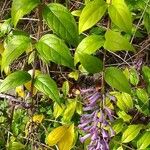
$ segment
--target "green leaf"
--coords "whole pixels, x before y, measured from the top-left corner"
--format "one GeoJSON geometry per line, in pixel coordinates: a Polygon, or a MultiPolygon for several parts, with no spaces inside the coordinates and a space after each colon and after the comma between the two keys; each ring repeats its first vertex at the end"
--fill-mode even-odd
{"type": "Polygon", "coordinates": [[[142,125],[138,125],[140,124],[136,125],[129,125],[128,127],[124,132],[122,136],[122,143],[127,143],[133,140],[139,133],[142,128],[142,125]]]}
{"type": "Polygon", "coordinates": [[[132,83],[135,87],[139,82],[139,77],[138,72],[134,69],[132,68],[130,71],[130,76],[129,77],[131,85],[132,83]]]}
{"type": "Polygon", "coordinates": [[[117,119],[119,120],[115,120],[115,121],[112,125],[113,129],[117,135],[119,133],[123,130],[124,124],[124,123],[122,119],[117,119]]]}
{"type": "Polygon", "coordinates": [[[9,65],[16,59],[31,46],[31,41],[30,37],[25,34],[22,32],[16,32],[12,35],[9,35],[6,40],[5,43],[4,47],[5,49],[2,55],[2,57],[1,70],[2,70],[9,65]]]}
{"type": "Polygon", "coordinates": [[[52,34],[47,34],[43,36],[36,45],[36,47],[41,57],[45,58],[43,59],[50,61],[48,60],[55,62],[56,64],[60,64],[68,67],[73,68],[74,66],[73,58],[72,57],[68,47],[66,45],[63,40],[60,39],[56,36],[52,34]]]}
{"type": "Polygon", "coordinates": [[[74,114],[76,109],[76,105],[77,101],[74,99],[72,100],[68,100],[68,103],[63,115],[63,120],[62,118],[63,122],[69,122],[74,114]]]}
{"type": "Polygon", "coordinates": [[[150,144],[150,131],[146,131],[142,136],[137,142],[137,147],[139,150],[143,150],[147,148],[150,144]]]}
{"type": "Polygon", "coordinates": [[[35,80],[34,85],[37,89],[46,95],[54,101],[56,101],[60,106],[61,102],[59,95],[59,92],[56,84],[54,80],[48,75],[45,75],[41,74],[37,76],[35,80]]]}
{"type": "Polygon", "coordinates": [[[16,88],[18,86],[22,85],[27,82],[31,80],[31,77],[29,73],[22,71],[17,71],[13,73],[6,77],[0,86],[0,92],[4,92],[8,90],[16,88]]]}
{"type": "Polygon", "coordinates": [[[55,3],[50,3],[49,5],[44,7],[43,10],[43,16],[46,21],[48,25],[53,31],[54,32],[59,36],[65,40],[70,44],[74,45],[75,47],[78,43],[78,35],[77,26],[75,21],[72,15],[71,14],[63,5],[55,3]]]}
{"type": "Polygon", "coordinates": [[[12,21],[15,27],[16,27],[17,24],[20,18],[27,14],[31,12],[31,10],[33,10],[40,2],[40,0],[13,0],[11,10],[12,21]]]}
{"type": "Polygon", "coordinates": [[[137,90],[136,88],[136,93],[138,98],[145,104],[146,103],[148,103],[149,97],[147,92],[143,89],[138,88],[137,90]]]}
{"type": "Polygon", "coordinates": [[[102,71],[103,67],[103,64],[101,60],[96,57],[86,54],[87,53],[83,53],[81,54],[80,52],[79,57],[79,59],[82,65],[86,70],[87,71],[90,73],[97,73],[101,71],[102,71]]]}
{"type": "Polygon", "coordinates": [[[143,16],[144,24],[144,25],[148,33],[150,33],[150,13],[146,13],[148,12],[144,13],[144,18],[143,16]]]}
{"type": "Polygon", "coordinates": [[[83,9],[79,19],[79,33],[81,33],[86,30],[88,29],[97,23],[103,16],[107,8],[107,5],[104,0],[94,0],[90,2],[83,8],[83,9]]]}
{"type": "Polygon", "coordinates": [[[148,84],[149,82],[150,84],[150,68],[147,66],[143,66],[142,69],[143,74],[144,78],[148,84]]]}
{"type": "Polygon", "coordinates": [[[105,77],[104,77],[106,82],[113,88],[114,88],[120,91],[125,92],[129,94],[131,93],[131,88],[130,84],[129,84],[127,79],[121,70],[117,68],[113,67],[110,67],[106,69],[105,73],[105,77]]]}
{"type": "Polygon", "coordinates": [[[108,7],[108,12],[111,19],[113,23],[117,26],[122,30],[126,32],[131,33],[132,31],[132,18],[131,13],[128,8],[129,7],[125,4],[124,0],[112,0],[112,4],[108,7]]]}
{"type": "Polygon", "coordinates": [[[129,121],[133,118],[125,112],[123,111],[118,111],[117,114],[121,120],[122,118],[124,122],[131,122],[129,121]]]}
{"type": "Polygon", "coordinates": [[[78,46],[75,52],[75,56],[74,59],[75,65],[79,62],[79,58],[78,54],[81,53],[91,54],[95,52],[97,50],[104,45],[104,38],[102,36],[98,35],[91,35],[89,36],[88,36],[81,41],[78,46]]]}
{"type": "Polygon", "coordinates": [[[23,143],[17,142],[12,142],[9,147],[9,150],[24,150],[25,149],[25,145],[21,144],[23,143]]]}
{"type": "Polygon", "coordinates": [[[7,19],[0,27],[0,32],[1,30],[2,35],[6,35],[5,34],[10,32],[12,28],[11,25],[11,19],[7,19]]]}
{"type": "Polygon", "coordinates": [[[113,31],[112,30],[108,30],[105,34],[105,38],[106,40],[104,44],[104,48],[110,51],[114,51],[113,52],[124,50],[129,51],[134,51],[134,48],[129,42],[126,38],[119,34],[121,33],[113,31]]]}

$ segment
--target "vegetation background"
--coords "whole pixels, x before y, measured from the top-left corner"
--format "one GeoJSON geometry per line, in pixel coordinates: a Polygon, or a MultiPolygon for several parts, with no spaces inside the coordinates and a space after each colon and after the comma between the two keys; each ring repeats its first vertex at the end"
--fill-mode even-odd
{"type": "Polygon", "coordinates": [[[71,150],[139,150],[150,150],[150,63],[150,0],[53,0],[0,0],[0,66],[1,70],[0,79],[0,150],[71,150]]]}

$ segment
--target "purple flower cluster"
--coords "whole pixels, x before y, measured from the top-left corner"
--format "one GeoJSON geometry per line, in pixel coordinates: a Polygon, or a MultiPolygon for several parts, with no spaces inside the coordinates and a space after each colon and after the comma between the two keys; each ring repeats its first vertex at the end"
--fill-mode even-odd
{"type": "Polygon", "coordinates": [[[83,110],[84,112],[82,116],[81,115],[80,123],[78,127],[83,131],[84,131],[85,135],[79,139],[83,143],[86,139],[90,138],[90,143],[88,146],[88,150],[109,150],[109,142],[111,137],[114,136],[114,132],[111,127],[110,124],[110,123],[113,119],[112,115],[112,111],[108,108],[104,106],[103,108],[99,107],[102,106],[99,104],[103,102],[102,97],[99,92],[98,92],[94,89],[89,89],[85,90],[81,90],[81,94],[85,96],[84,101],[84,105],[85,103],[83,110]]]}

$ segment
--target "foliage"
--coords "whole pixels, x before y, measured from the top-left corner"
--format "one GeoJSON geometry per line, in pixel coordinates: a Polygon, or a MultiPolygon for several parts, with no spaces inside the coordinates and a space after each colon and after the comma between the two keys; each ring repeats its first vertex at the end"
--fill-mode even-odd
{"type": "Polygon", "coordinates": [[[0,149],[17,150],[51,149],[68,150],[72,149],[97,150],[103,150],[150,149],[150,82],[150,55],[149,51],[150,45],[150,39],[149,35],[150,31],[150,0],[88,0],[80,1],[20,0],[9,0],[10,6],[6,4],[6,0],[2,0],[0,3],[4,15],[0,22],[0,67],[1,71],[0,80],[0,149]]]}

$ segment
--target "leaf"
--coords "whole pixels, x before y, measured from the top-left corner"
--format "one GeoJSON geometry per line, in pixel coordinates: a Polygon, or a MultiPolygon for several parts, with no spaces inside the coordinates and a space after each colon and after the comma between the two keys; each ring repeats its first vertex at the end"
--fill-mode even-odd
{"type": "Polygon", "coordinates": [[[24,52],[29,48],[30,45],[31,47],[31,41],[30,37],[25,34],[22,32],[16,32],[18,33],[14,32],[12,36],[11,35],[6,39],[4,47],[5,49],[2,55],[2,68],[1,68],[2,70],[9,65],[16,59],[24,52]]]}
{"type": "Polygon", "coordinates": [[[64,112],[63,117],[63,122],[70,122],[71,119],[74,114],[74,113],[76,109],[76,105],[77,101],[74,99],[72,100],[68,100],[68,103],[64,112]]]}
{"type": "Polygon", "coordinates": [[[53,109],[53,111],[54,109],[53,114],[56,120],[61,114],[62,114],[65,108],[65,105],[63,104],[61,104],[61,106],[56,103],[54,103],[53,109]]]}
{"type": "Polygon", "coordinates": [[[144,25],[148,33],[150,33],[150,13],[145,12],[143,17],[144,25]]]}
{"type": "Polygon", "coordinates": [[[78,43],[78,35],[77,26],[75,20],[71,14],[63,5],[55,3],[50,3],[49,5],[44,7],[43,10],[43,16],[46,21],[48,25],[53,31],[54,32],[59,36],[68,42],[68,44],[73,44],[71,45],[76,46],[78,43]]]}
{"type": "Polygon", "coordinates": [[[48,75],[45,75],[41,74],[37,76],[35,80],[34,85],[38,90],[46,95],[54,101],[56,101],[60,106],[61,102],[59,95],[59,92],[56,84],[54,80],[48,75]]]}
{"type": "Polygon", "coordinates": [[[31,10],[33,10],[40,2],[40,0],[13,0],[11,10],[12,21],[15,27],[16,27],[17,24],[20,18],[27,14],[31,12],[31,10]]]}
{"type": "Polygon", "coordinates": [[[137,88],[136,91],[137,96],[144,104],[147,103],[148,103],[149,99],[148,93],[143,89],[137,88]]]}
{"type": "Polygon", "coordinates": [[[74,60],[75,66],[79,61],[79,56],[77,56],[81,53],[91,54],[95,52],[97,50],[104,45],[104,38],[102,36],[98,35],[90,35],[88,36],[81,41],[78,46],[75,52],[75,55],[74,60]]]}
{"type": "Polygon", "coordinates": [[[90,73],[97,73],[101,71],[102,71],[103,67],[103,64],[101,60],[96,57],[86,54],[87,53],[83,53],[81,54],[80,52],[79,57],[79,59],[82,65],[86,70],[87,71],[90,73]]]}
{"type": "Polygon", "coordinates": [[[58,143],[58,146],[59,150],[71,150],[72,146],[73,146],[74,138],[74,124],[72,124],[65,133],[64,135],[58,143]]]}
{"type": "Polygon", "coordinates": [[[18,95],[19,96],[23,98],[25,98],[25,92],[23,88],[23,86],[20,86],[16,87],[15,91],[18,95]]]}
{"type": "Polygon", "coordinates": [[[49,61],[49,60],[54,62],[58,64],[59,64],[72,68],[74,67],[74,64],[73,59],[70,53],[69,49],[63,41],[63,40],[60,39],[56,36],[52,34],[47,34],[43,36],[36,45],[36,47],[41,57],[45,58],[44,59],[49,61]]]}
{"type": "Polygon", "coordinates": [[[146,131],[142,136],[137,142],[137,148],[140,150],[142,150],[143,148],[143,150],[147,148],[150,144],[150,131],[146,131]]]}
{"type": "Polygon", "coordinates": [[[79,17],[82,11],[80,10],[75,10],[70,13],[74,16],[78,16],[79,17]]]}
{"type": "Polygon", "coordinates": [[[40,123],[43,121],[44,117],[44,115],[42,114],[37,114],[33,116],[33,122],[40,123]]]}
{"type": "Polygon", "coordinates": [[[74,72],[70,72],[68,75],[69,78],[72,78],[77,81],[79,77],[79,71],[72,71],[74,72]]]}
{"type": "Polygon", "coordinates": [[[21,71],[17,71],[13,73],[6,77],[0,86],[0,92],[4,92],[17,87],[18,86],[22,85],[30,80],[31,80],[31,78],[30,74],[26,73],[28,72],[21,71]]]}
{"type": "Polygon", "coordinates": [[[104,44],[104,48],[110,51],[114,51],[113,52],[124,50],[129,51],[134,51],[134,48],[129,42],[126,38],[119,34],[121,33],[113,31],[112,30],[108,30],[105,34],[105,38],[106,40],[104,44]]]}
{"type": "Polygon", "coordinates": [[[83,9],[80,16],[79,21],[79,33],[81,33],[86,30],[88,29],[97,23],[103,16],[106,11],[107,7],[107,5],[104,0],[94,0],[88,3],[87,4],[83,9]]]}
{"type": "Polygon", "coordinates": [[[124,123],[122,119],[119,119],[115,121],[112,125],[113,130],[115,131],[115,135],[116,134],[120,133],[123,129],[124,125],[124,123]]]}
{"type": "Polygon", "coordinates": [[[131,93],[131,88],[130,84],[129,84],[127,79],[121,70],[117,68],[113,67],[108,67],[110,68],[106,68],[105,74],[104,78],[105,80],[111,87],[123,92],[125,92],[129,94],[131,93]]]}
{"type": "Polygon", "coordinates": [[[9,150],[24,150],[25,149],[25,145],[21,144],[23,143],[17,142],[12,142],[10,145],[9,150]]]}
{"type": "Polygon", "coordinates": [[[145,80],[146,80],[147,83],[150,83],[150,68],[147,66],[143,66],[142,68],[142,72],[145,80]]]}
{"type": "Polygon", "coordinates": [[[133,140],[139,133],[142,128],[142,125],[138,124],[139,125],[129,125],[128,127],[124,132],[122,136],[122,143],[127,143],[133,140]]]}
{"type": "Polygon", "coordinates": [[[63,83],[62,90],[63,93],[65,97],[66,96],[69,94],[69,88],[70,90],[69,83],[70,82],[66,81],[63,83]]]}
{"type": "Polygon", "coordinates": [[[11,25],[11,19],[7,19],[0,27],[0,32],[1,30],[2,35],[6,35],[5,34],[10,32],[12,28],[11,25]]]}
{"type": "Polygon", "coordinates": [[[117,98],[117,105],[120,109],[124,111],[128,111],[128,110],[133,108],[133,102],[132,98],[129,94],[122,92],[124,93],[119,93],[114,96],[117,98]]]}
{"type": "Polygon", "coordinates": [[[124,122],[131,122],[129,121],[133,118],[125,112],[123,111],[118,111],[117,114],[121,120],[122,118],[124,122]]]}
{"type": "Polygon", "coordinates": [[[46,139],[46,143],[50,146],[53,146],[57,144],[65,134],[67,131],[68,127],[66,126],[60,126],[52,130],[49,134],[46,139]]]}
{"type": "Polygon", "coordinates": [[[139,82],[139,76],[137,71],[136,70],[132,68],[130,71],[130,77],[129,75],[130,80],[130,83],[134,85],[135,87],[139,82]]]}
{"type": "Polygon", "coordinates": [[[108,12],[111,19],[113,23],[117,26],[122,30],[128,33],[131,33],[132,31],[132,17],[131,13],[128,8],[129,7],[125,4],[124,0],[113,0],[111,5],[108,8],[108,12]]]}

